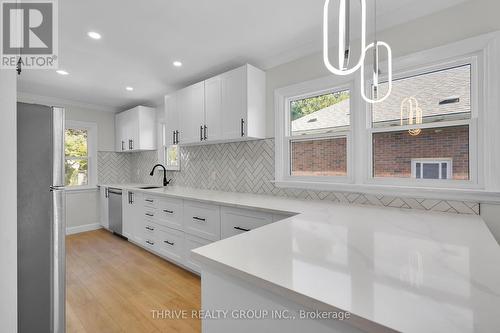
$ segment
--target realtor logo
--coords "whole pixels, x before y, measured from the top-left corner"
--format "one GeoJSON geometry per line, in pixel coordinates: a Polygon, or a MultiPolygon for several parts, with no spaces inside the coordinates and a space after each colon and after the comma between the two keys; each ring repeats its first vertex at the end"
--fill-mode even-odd
{"type": "Polygon", "coordinates": [[[16,68],[19,61],[24,69],[50,69],[57,68],[57,53],[58,49],[57,28],[57,4],[56,0],[24,0],[16,2],[12,0],[0,0],[0,17],[1,21],[0,28],[1,29],[0,36],[1,57],[0,68],[16,68]]]}

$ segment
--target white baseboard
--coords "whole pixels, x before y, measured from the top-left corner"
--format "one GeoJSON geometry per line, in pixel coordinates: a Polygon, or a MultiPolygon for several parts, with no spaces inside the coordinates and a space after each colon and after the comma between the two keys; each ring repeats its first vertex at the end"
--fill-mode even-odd
{"type": "Polygon", "coordinates": [[[67,227],[66,230],[66,235],[69,235],[83,232],[95,230],[102,228],[101,224],[99,223],[93,223],[95,224],[90,224],[72,227],[67,227]]]}

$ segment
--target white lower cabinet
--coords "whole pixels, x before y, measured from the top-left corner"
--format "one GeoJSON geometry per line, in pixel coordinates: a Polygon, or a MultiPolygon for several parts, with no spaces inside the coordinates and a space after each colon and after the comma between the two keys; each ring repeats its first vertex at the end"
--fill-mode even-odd
{"type": "Polygon", "coordinates": [[[157,251],[162,255],[180,263],[183,263],[184,253],[184,232],[177,230],[165,227],[161,227],[157,233],[157,251]]]}
{"type": "Polygon", "coordinates": [[[143,220],[143,204],[142,202],[143,198],[142,194],[129,190],[122,192],[122,235],[128,238],[134,239],[134,237],[137,233],[137,226],[140,225],[143,220]]]}
{"type": "Polygon", "coordinates": [[[185,199],[183,213],[184,229],[186,233],[214,241],[221,240],[220,229],[220,206],[192,201],[186,201],[185,199]]]}
{"type": "Polygon", "coordinates": [[[228,207],[221,207],[221,235],[222,239],[226,238],[264,226],[273,222],[273,215],[269,213],[252,210],[228,207]]]}
{"type": "Polygon", "coordinates": [[[196,273],[200,273],[200,266],[193,258],[191,250],[207,245],[218,240],[260,227],[291,215],[283,214],[275,214],[254,210],[228,207],[189,200],[143,194],[128,190],[123,190],[123,235],[135,243],[150,251],[184,267],[196,273]]]}
{"type": "Polygon", "coordinates": [[[184,251],[185,255],[185,266],[194,271],[195,272],[200,273],[201,269],[197,261],[193,257],[191,250],[210,244],[212,241],[201,238],[193,235],[185,234],[185,241],[184,245],[185,247],[184,251]]]}

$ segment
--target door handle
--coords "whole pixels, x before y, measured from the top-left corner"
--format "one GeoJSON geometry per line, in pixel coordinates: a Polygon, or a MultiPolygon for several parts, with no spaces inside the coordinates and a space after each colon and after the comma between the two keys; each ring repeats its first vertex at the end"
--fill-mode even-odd
{"type": "Polygon", "coordinates": [[[251,230],[252,229],[248,229],[237,226],[235,226],[234,229],[247,232],[251,230]]]}
{"type": "Polygon", "coordinates": [[[147,213],[144,215],[151,217],[155,216],[153,215],[155,214],[147,213]]]}
{"type": "Polygon", "coordinates": [[[179,144],[179,132],[180,131],[176,130],[176,137],[175,142],[176,140],[175,144],[179,144]]]}
{"type": "Polygon", "coordinates": [[[205,124],[204,129],[204,140],[207,140],[208,136],[208,128],[205,124]]]}
{"type": "Polygon", "coordinates": [[[155,201],[151,199],[145,199],[145,201],[152,203],[155,201]]]}
{"type": "Polygon", "coordinates": [[[170,242],[165,240],[164,243],[165,243],[171,246],[174,246],[176,244],[174,242],[170,242]]]}
{"type": "Polygon", "coordinates": [[[200,126],[200,141],[203,141],[203,126],[200,126]]]}
{"type": "Polygon", "coordinates": [[[121,150],[124,151],[125,149],[125,142],[123,141],[121,141],[121,150]]]}
{"type": "Polygon", "coordinates": [[[176,131],[173,131],[173,140],[172,142],[175,146],[176,142],[176,131]]]}
{"type": "Polygon", "coordinates": [[[105,198],[109,198],[109,189],[107,188],[105,188],[105,198]]]}
{"type": "Polygon", "coordinates": [[[245,122],[243,118],[241,118],[241,137],[244,137],[245,135],[244,126],[245,122]]]}
{"type": "Polygon", "coordinates": [[[171,210],[164,209],[163,211],[167,213],[172,214],[175,212],[171,210]]]}
{"type": "Polygon", "coordinates": [[[195,217],[192,218],[195,220],[204,222],[207,220],[205,218],[195,217]]]}
{"type": "Polygon", "coordinates": [[[150,245],[154,246],[154,242],[152,242],[148,240],[145,242],[150,245]]]}
{"type": "Polygon", "coordinates": [[[154,231],[155,229],[151,227],[148,226],[144,228],[148,229],[146,230],[154,231]]]}

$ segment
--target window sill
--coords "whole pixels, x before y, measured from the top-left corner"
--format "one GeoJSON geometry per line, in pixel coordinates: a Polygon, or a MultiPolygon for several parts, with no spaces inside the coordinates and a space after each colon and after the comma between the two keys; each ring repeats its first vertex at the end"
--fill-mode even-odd
{"type": "Polygon", "coordinates": [[[359,184],[333,183],[317,182],[283,181],[275,180],[273,182],[276,187],[283,188],[289,188],[304,189],[322,191],[330,191],[347,192],[368,194],[377,195],[398,196],[412,198],[434,199],[443,200],[470,201],[484,203],[500,204],[500,192],[495,192],[478,189],[439,188],[403,186],[387,185],[359,184]]]}
{"type": "Polygon", "coordinates": [[[66,192],[68,193],[72,193],[89,192],[94,192],[98,190],[98,187],[96,186],[76,186],[72,187],[65,187],[66,192]]]}

